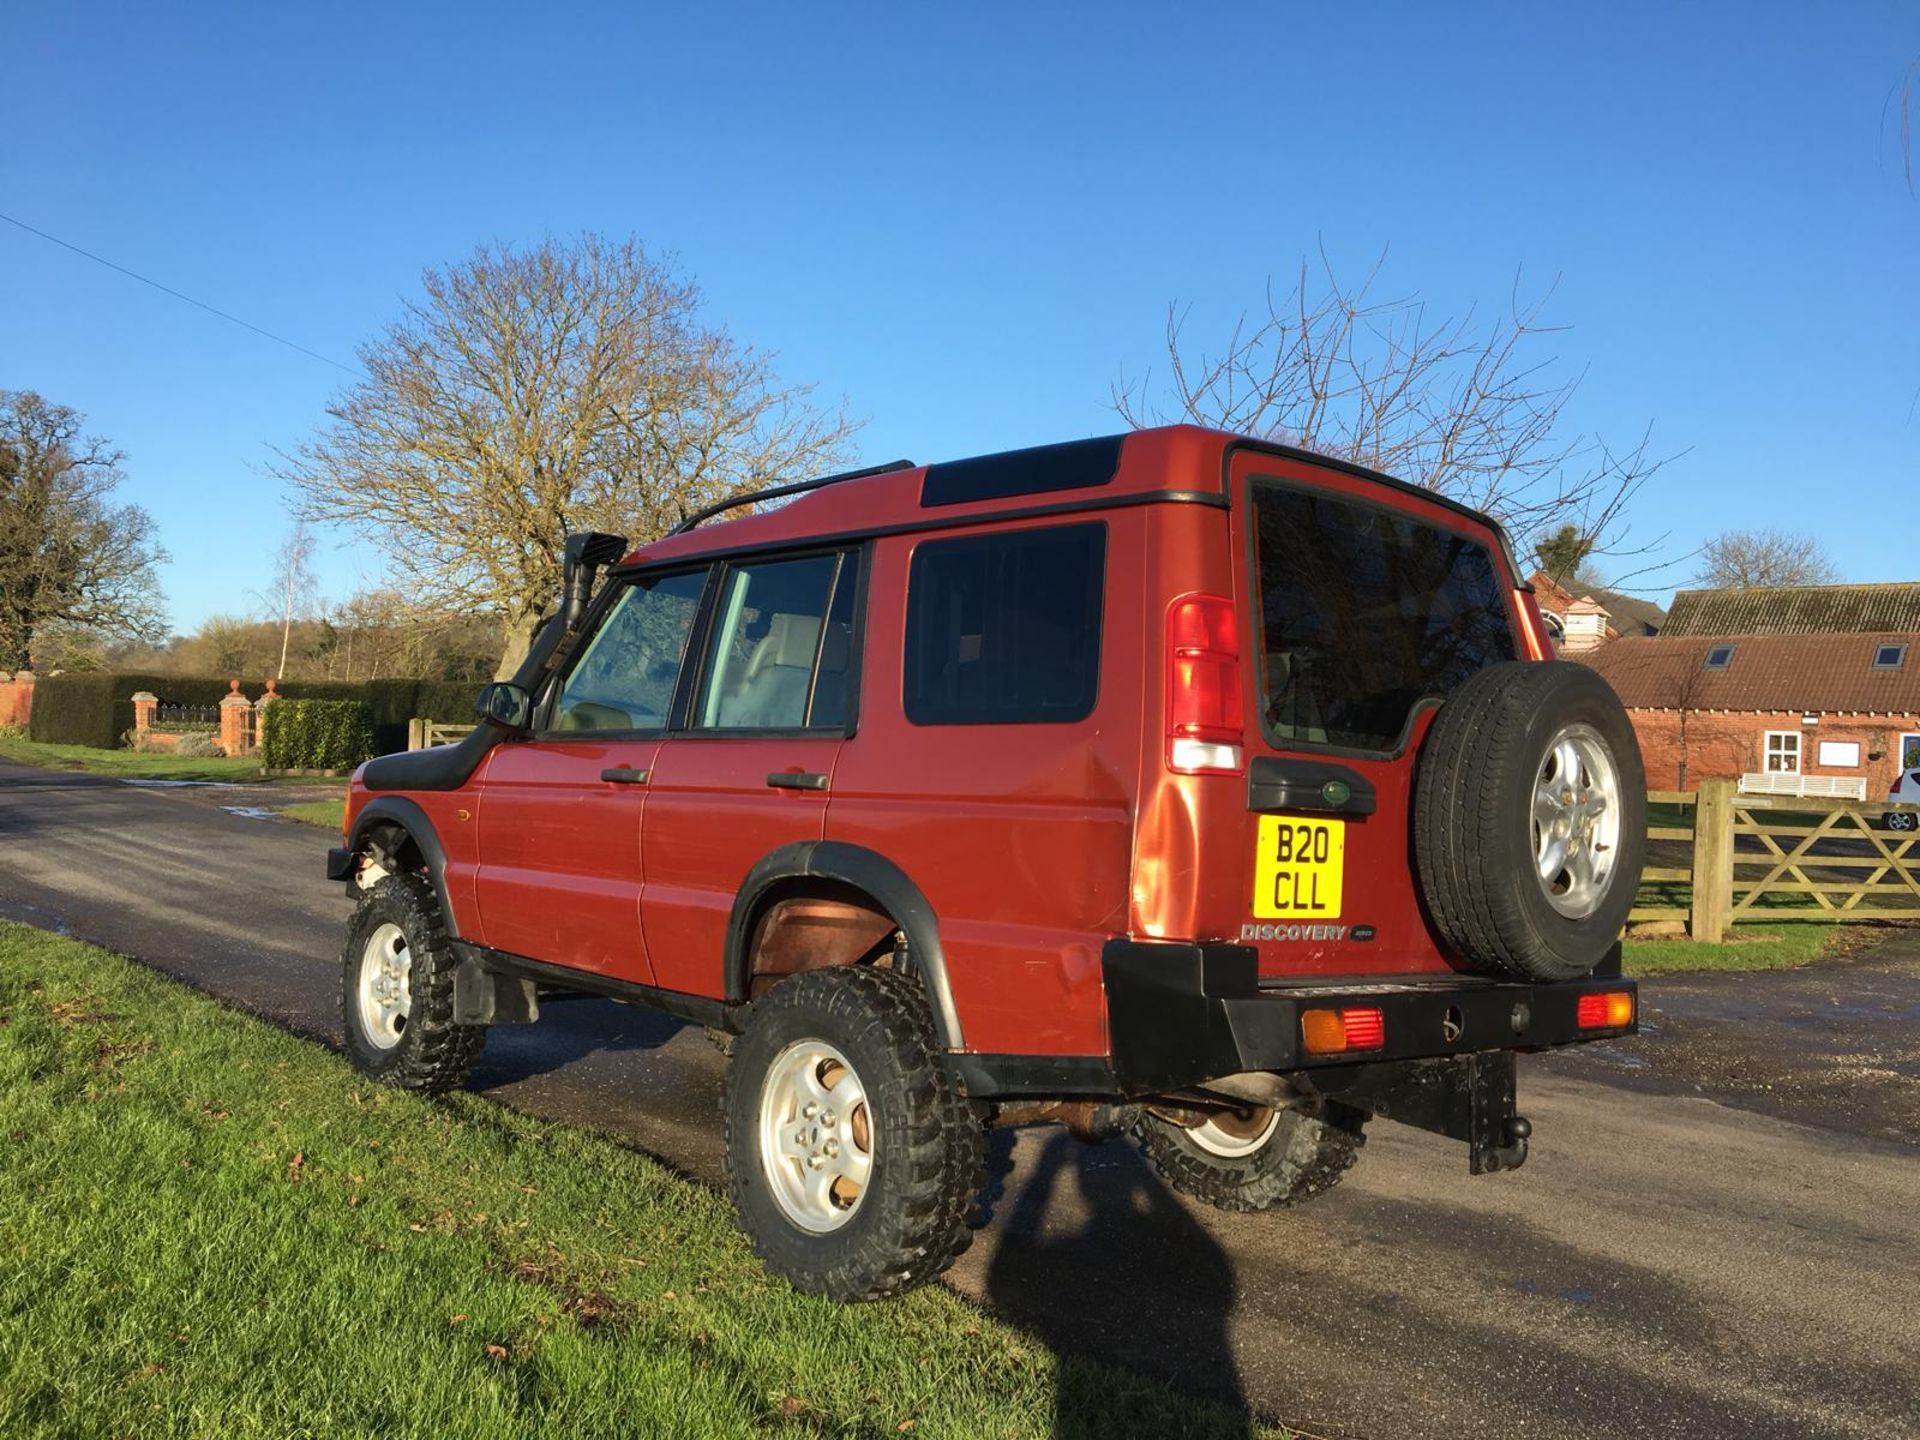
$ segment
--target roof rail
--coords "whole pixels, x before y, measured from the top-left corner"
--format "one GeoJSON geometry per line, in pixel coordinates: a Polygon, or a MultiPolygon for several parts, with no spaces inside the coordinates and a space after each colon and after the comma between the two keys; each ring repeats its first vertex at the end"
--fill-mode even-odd
{"type": "Polygon", "coordinates": [[[807,480],[782,484],[744,493],[703,508],[686,517],[668,532],[668,537],[677,536],[691,530],[708,519],[735,507],[802,493],[837,483],[893,472],[918,468],[913,461],[903,459],[807,480]]]}

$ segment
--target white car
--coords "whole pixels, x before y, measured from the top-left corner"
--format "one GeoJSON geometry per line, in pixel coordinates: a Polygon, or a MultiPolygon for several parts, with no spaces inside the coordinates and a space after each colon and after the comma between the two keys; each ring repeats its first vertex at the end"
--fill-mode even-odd
{"type": "MultiPolygon", "coordinates": [[[[1920,806],[1920,769],[1910,769],[1902,772],[1896,779],[1887,796],[1888,803],[1920,806]]],[[[1887,829],[1895,831],[1920,831],[1920,812],[1912,810],[1888,812],[1883,818],[1887,829]]]]}

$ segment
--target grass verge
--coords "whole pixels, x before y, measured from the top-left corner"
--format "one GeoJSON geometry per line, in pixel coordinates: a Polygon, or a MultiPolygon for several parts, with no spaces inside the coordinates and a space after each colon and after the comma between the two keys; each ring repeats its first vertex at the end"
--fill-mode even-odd
{"type": "Polygon", "coordinates": [[[1887,935],[1886,928],[1848,927],[1818,922],[1742,924],[1725,944],[1697,944],[1685,938],[1623,941],[1623,962],[1626,973],[1636,977],[1673,973],[1712,971],[1751,971],[1798,967],[1849,954],[1887,935]]]}
{"type": "Polygon", "coordinates": [[[878,1306],[848,1308],[797,1294],[765,1276],[734,1231],[724,1200],[603,1137],[526,1118],[466,1094],[431,1101],[369,1085],[336,1056],[99,950],[24,927],[0,923],[0,1435],[423,1435],[499,1440],[540,1435],[1247,1436],[1246,1417],[1083,1358],[1064,1359],[936,1287],[878,1306]]]}
{"type": "Polygon", "coordinates": [[[16,732],[0,731],[0,758],[44,768],[130,778],[252,782],[257,779],[258,761],[250,757],[187,758],[158,753],[142,753],[129,750],[105,750],[85,746],[59,745],[33,741],[16,732]]]}
{"type": "Polygon", "coordinates": [[[277,813],[292,820],[337,832],[342,829],[345,805],[344,799],[331,799],[296,803],[279,807],[277,813]]]}

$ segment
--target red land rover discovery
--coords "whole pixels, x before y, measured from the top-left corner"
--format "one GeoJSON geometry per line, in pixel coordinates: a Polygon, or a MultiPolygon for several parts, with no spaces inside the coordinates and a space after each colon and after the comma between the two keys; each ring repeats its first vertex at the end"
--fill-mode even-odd
{"type": "Polygon", "coordinates": [[[1337,1182],[1375,1115],[1455,1137],[1477,1173],[1521,1164],[1530,1127],[1515,1111],[1515,1053],[1630,1033],[1635,987],[1620,978],[1618,936],[1638,883],[1645,827],[1642,763],[1622,706],[1592,670],[1558,660],[1501,531],[1489,518],[1384,476],[1275,445],[1180,426],[921,467],[899,464],[775,488],[702,514],[633,553],[615,536],[571,536],[564,601],[514,682],[482,691],[479,728],[459,745],[372,760],[355,778],[330,872],[359,896],[343,955],[342,1003],[349,1053],[372,1076],[419,1090],[458,1086],[491,1024],[534,1021],[542,987],[570,987],[662,1009],[732,1036],[723,1115],[731,1188],[743,1227],[769,1266],[798,1286],[850,1300],[890,1295],[940,1273],[965,1245],[981,1185],[984,1127],[1058,1119],[1093,1139],[1130,1131],[1174,1187],[1229,1210],[1297,1203],[1337,1182]]]}

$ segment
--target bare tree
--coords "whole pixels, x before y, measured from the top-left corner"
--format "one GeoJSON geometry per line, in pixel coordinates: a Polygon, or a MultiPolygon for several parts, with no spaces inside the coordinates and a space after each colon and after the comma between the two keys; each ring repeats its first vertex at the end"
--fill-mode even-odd
{"type": "Polygon", "coordinates": [[[515,669],[559,589],[564,535],[575,528],[609,528],[642,540],[658,536],[697,507],[774,479],[815,473],[845,460],[854,426],[843,413],[823,413],[809,403],[810,387],[780,385],[767,355],[703,320],[697,286],[634,242],[588,236],[521,249],[482,247],[462,263],[426,273],[423,298],[358,353],[367,375],[329,406],[330,423],[279,467],[310,521],[344,524],[378,544],[412,602],[443,611],[490,611],[504,630],[503,676],[515,669]]]}
{"type": "Polygon", "coordinates": [[[1164,395],[1151,376],[1114,386],[1112,403],[1127,423],[1136,427],[1181,420],[1276,440],[1393,474],[1496,515],[1523,541],[1569,523],[1590,541],[1589,554],[1622,554],[1626,536],[1621,517],[1627,501],[1665,461],[1649,456],[1650,427],[1630,446],[1617,450],[1593,435],[1567,434],[1562,417],[1582,377],[1557,378],[1553,357],[1535,354],[1550,328],[1541,320],[1548,295],[1528,304],[1513,296],[1507,313],[1488,325],[1472,314],[1436,317],[1417,296],[1375,299],[1379,263],[1355,287],[1342,283],[1323,254],[1317,274],[1304,260],[1292,291],[1280,297],[1269,287],[1264,316],[1242,317],[1216,353],[1194,349],[1183,338],[1184,310],[1169,306],[1164,340],[1171,382],[1164,395]]]}
{"type": "Polygon", "coordinates": [[[1696,581],[1710,588],[1733,588],[1820,585],[1835,583],[1840,576],[1816,538],[1770,529],[1747,531],[1726,531],[1710,539],[1702,549],[1702,567],[1696,581]]]}
{"type": "Polygon", "coordinates": [[[311,609],[315,595],[312,565],[315,543],[305,520],[297,520],[276,556],[273,598],[281,623],[281,639],[279,659],[275,672],[276,678],[284,680],[295,618],[302,618],[311,609]]]}
{"type": "Polygon", "coordinates": [[[157,639],[164,633],[163,605],[154,571],[165,555],[155,540],[152,518],[138,506],[111,503],[121,481],[124,456],[101,438],[83,435],[84,416],[31,392],[0,392],[0,672],[24,668],[57,638],[62,648],[75,649],[75,634],[96,638],[157,639]]]}

